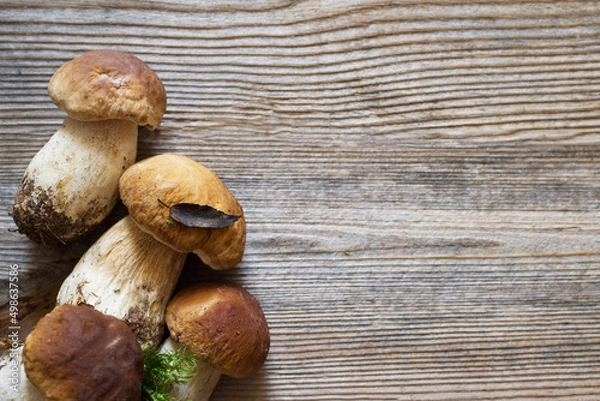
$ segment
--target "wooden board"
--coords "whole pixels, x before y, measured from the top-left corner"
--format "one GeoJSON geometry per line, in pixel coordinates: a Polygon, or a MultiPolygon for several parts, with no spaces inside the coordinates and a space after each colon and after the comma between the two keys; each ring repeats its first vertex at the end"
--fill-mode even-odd
{"type": "Polygon", "coordinates": [[[53,72],[66,61],[94,48],[110,48],[132,52],[150,65],[162,78],[169,96],[167,112],[159,131],[140,130],[138,158],[170,152],[190,156],[218,174],[243,205],[248,221],[248,239],[243,264],[229,272],[211,272],[191,255],[187,261],[181,283],[217,276],[243,284],[261,302],[271,328],[272,346],[266,365],[256,376],[238,380],[222,377],[213,396],[213,400],[600,400],[600,4],[596,1],[318,1],[104,1],[100,2],[0,1],[0,127],[2,137],[0,179],[1,216],[0,320],[5,328],[8,322],[8,277],[11,266],[19,266],[21,336],[52,306],[55,290],[88,246],[126,211],[120,204],[102,227],[77,244],[61,249],[43,248],[17,233],[8,212],[26,165],[62,122],[64,115],[47,97],[46,86],[53,72]]]}

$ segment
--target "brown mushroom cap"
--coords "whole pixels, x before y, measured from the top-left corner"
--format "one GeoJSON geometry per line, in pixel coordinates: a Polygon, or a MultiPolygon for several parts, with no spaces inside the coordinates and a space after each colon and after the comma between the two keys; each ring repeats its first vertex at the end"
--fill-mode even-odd
{"type": "Polygon", "coordinates": [[[116,119],[132,121],[140,126],[145,126],[152,130],[158,127],[166,110],[166,92],[160,79],[153,70],[135,56],[125,52],[109,50],[94,50],[86,53],[66,63],[55,72],[48,85],[48,92],[55,104],[72,118],[83,121],[92,121],[116,119]]]}
{"type": "Polygon", "coordinates": [[[198,358],[205,360],[216,369],[226,375],[238,378],[248,376],[261,368],[268,354],[270,343],[269,329],[263,312],[257,300],[243,288],[231,283],[205,282],[180,290],[169,303],[165,317],[172,339],[185,345],[186,349],[198,358]]]}
{"type": "Polygon", "coordinates": [[[214,173],[195,161],[185,156],[166,154],[161,154],[135,163],[122,174],[119,185],[121,199],[128,209],[131,216],[143,231],[150,233],[158,240],[181,252],[195,252],[207,264],[217,270],[230,269],[241,261],[245,247],[246,227],[242,207],[223,183],[214,173]],[[169,207],[178,204],[207,205],[226,214],[241,217],[232,224],[224,228],[190,227],[172,220],[169,207]]]}
{"type": "Polygon", "coordinates": [[[26,338],[23,350],[25,371],[32,384],[50,401],[83,400],[139,400],[141,396],[143,369],[143,357],[141,347],[131,330],[123,321],[95,310],[88,306],[60,305],[38,322],[35,328],[26,338]]]}

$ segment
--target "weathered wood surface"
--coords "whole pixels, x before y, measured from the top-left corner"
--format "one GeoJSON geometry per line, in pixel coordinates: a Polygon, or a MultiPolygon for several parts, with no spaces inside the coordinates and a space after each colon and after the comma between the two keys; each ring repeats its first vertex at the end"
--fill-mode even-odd
{"type": "MultiPolygon", "coordinates": [[[[189,155],[217,173],[242,203],[248,219],[248,241],[244,261],[237,269],[222,273],[209,272],[190,256],[182,281],[217,276],[241,283],[261,301],[271,327],[273,347],[261,373],[242,380],[221,379],[213,400],[466,400],[545,399],[600,400],[600,3],[596,1],[300,1],[150,1],[64,2],[20,0],[0,2],[0,122],[2,136],[0,198],[8,211],[25,166],[65,117],[48,98],[45,85],[60,64],[93,48],[129,50],[148,63],[162,77],[169,95],[168,110],[159,132],[141,131],[138,158],[168,152],[189,155]]],[[[11,218],[3,212],[0,242],[2,280],[6,279],[11,263],[20,266],[22,326],[30,326],[51,304],[56,286],[99,232],[69,249],[47,249],[33,244],[14,231],[11,218]]],[[[5,324],[7,288],[4,284],[0,299],[5,324]]],[[[118,206],[103,229],[125,211],[118,206]]]]}

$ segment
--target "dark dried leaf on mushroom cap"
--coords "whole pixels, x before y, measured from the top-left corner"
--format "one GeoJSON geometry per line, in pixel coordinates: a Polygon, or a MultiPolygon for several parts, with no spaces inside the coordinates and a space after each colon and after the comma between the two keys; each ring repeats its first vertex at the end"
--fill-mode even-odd
{"type": "Polygon", "coordinates": [[[25,341],[23,352],[25,371],[32,384],[39,389],[47,401],[84,400],[111,400],[134,401],[140,399],[143,373],[143,355],[138,341],[127,324],[115,317],[103,314],[89,306],[60,305],[40,320],[25,341]]]}
{"type": "Polygon", "coordinates": [[[170,216],[173,220],[188,227],[211,228],[224,228],[232,224],[242,217],[241,215],[231,215],[214,208],[208,205],[202,205],[191,203],[180,203],[169,207],[170,216]]]}
{"type": "Polygon", "coordinates": [[[114,119],[128,120],[152,130],[158,127],[166,110],[167,100],[166,92],[161,80],[151,68],[135,56],[126,52],[110,50],[94,50],[67,62],[56,71],[48,84],[48,92],[54,103],[72,118],[83,121],[93,121],[114,119]]]}

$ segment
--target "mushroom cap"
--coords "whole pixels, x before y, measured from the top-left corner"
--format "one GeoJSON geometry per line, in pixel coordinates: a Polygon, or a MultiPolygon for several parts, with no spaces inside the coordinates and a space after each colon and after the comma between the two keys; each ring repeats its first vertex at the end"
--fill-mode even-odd
{"type": "Polygon", "coordinates": [[[51,78],[48,87],[48,92],[54,103],[72,118],[83,121],[93,121],[117,119],[130,121],[153,130],[159,126],[166,109],[166,92],[160,79],[153,70],[135,56],[125,52],[110,50],[93,50],[62,65],[51,78]]]}
{"type": "Polygon", "coordinates": [[[214,269],[221,270],[232,268],[241,261],[245,247],[246,226],[242,208],[223,182],[211,171],[197,162],[185,156],[169,154],[160,154],[136,163],[124,171],[120,179],[119,186],[121,199],[128,209],[130,215],[142,230],[152,235],[158,240],[181,252],[194,252],[207,264],[214,269]],[[170,207],[179,204],[206,205],[228,215],[241,216],[238,220],[226,227],[222,228],[191,227],[180,223],[171,218],[170,207]]]}
{"type": "Polygon", "coordinates": [[[24,364],[27,376],[31,382],[49,401],[82,400],[139,400],[141,395],[143,372],[143,354],[137,339],[126,324],[117,318],[103,314],[86,305],[62,305],[56,307],[38,322],[35,328],[26,338],[23,350],[24,364]]]}
{"type": "Polygon", "coordinates": [[[181,289],[168,304],[165,319],[172,339],[184,345],[188,351],[198,358],[203,359],[223,374],[237,378],[244,377],[254,373],[262,367],[269,351],[270,341],[268,325],[262,310],[257,300],[243,288],[233,283],[215,282],[204,282],[181,289]]]}

